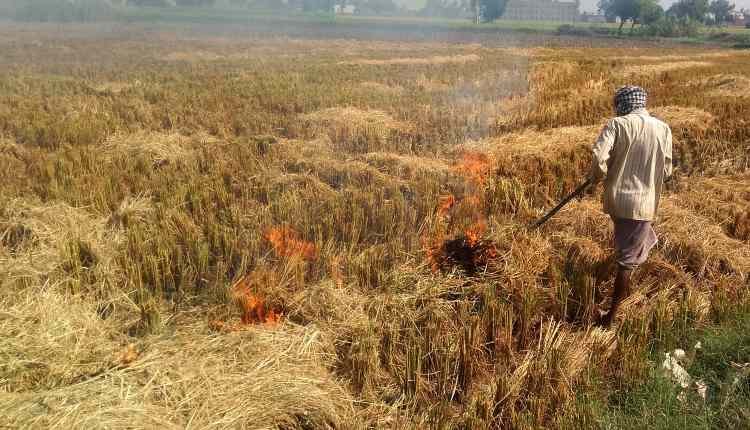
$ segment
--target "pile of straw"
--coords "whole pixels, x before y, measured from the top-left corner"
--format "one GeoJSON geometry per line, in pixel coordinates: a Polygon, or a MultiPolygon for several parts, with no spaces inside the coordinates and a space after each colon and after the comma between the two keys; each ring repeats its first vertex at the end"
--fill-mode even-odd
{"type": "Polygon", "coordinates": [[[30,297],[25,309],[16,309],[4,316],[0,325],[3,362],[40,372],[54,373],[54,384],[44,384],[45,378],[15,371],[13,379],[4,383],[4,393],[0,395],[0,421],[13,428],[45,427],[78,428],[243,428],[252,429],[281,428],[341,428],[344,422],[353,423],[352,400],[326,368],[334,363],[333,348],[314,327],[305,328],[287,324],[273,330],[251,327],[243,331],[219,335],[211,334],[205,322],[180,322],[174,334],[167,338],[150,338],[148,342],[126,345],[111,328],[101,323],[93,309],[72,308],[74,317],[68,317],[72,310],[60,308],[56,318],[43,317],[41,312],[53,310],[30,297]],[[28,333],[20,343],[13,339],[18,333],[28,333]]]}
{"type": "Polygon", "coordinates": [[[745,241],[750,240],[750,192],[746,190],[746,185],[750,179],[746,173],[737,175],[710,177],[691,177],[682,182],[679,191],[680,198],[675,200],[676,204],[712,219],[722,227],[726,234],[734,238],[745,241]]]}
{"type": "Polygon", "coordinates": [[[387,113],[379,110],[364,110],[353,107],[333,107],[300,116],[300,126],[316,136],[327,135],[334,141],[363,139],[367,141],[384,142],[395,132],[405,132],[411,129],[409,124],[395,119],[387,113]]]}
{"type": "Polygon", "coordinates": [[[424,178],[425,175],[440,179],[443,183],[453,170],[446,162],[436,158],[404,155],[388,152],[371,152],[360,157],[361,160],[383,172],[393,176],[405,179],[412,179],[424,178]]]}
{"type": "Polygon", "coordinates": [[[575,150],[589,149],[595,141],[601,126],[573,126],[543,130],[545,131],[525,130],[520,132],[507,134],[479,143],[496,154],[522,158],[532,157],[536,158],[553,159],[559,158],[560,154],[575,150]]]}
{"type": "Polygon", "coordinates": [[[673,129],[685,129],[704,130],[711,126],[715,118],[711,113],[695,107],[679,106],[659,106],[649,110],[652,115],[667,123],[673,129]]]}
{"type": "Polygon", "coordinates": [[[83,269],[114,275],[114,260],[123,237],[118,232],[107,228],[108,218],[94,216],[85,209],[75,208],[61,203],[47,205],[20,200],[8,201],[0,221],[0,271],[6,275],[3,281],[30,280],[43,281],[57,271],[83,269]],[[75,267],[81,263],[84,267],[75,267]]]}
{"type": "Polygon", "coordinates": [[[714,280],[727,275],[735,276],[741,280],[745,279],[750,269],[750,249],[740,241],[726,236],[722,228],[710,219],[680,207],[677,203],[679,199],[668,198],[664,200],[660,212],[660,219],[657,225],[659,231],[663,233],[661,248],[670,259],[690,272],[699,276],[714,280]]]}
{"type": "Polygon", "coordinates": [[[186,163],[194,159],[194,145],[199,144],[203,145],[214,142],[216,140],[206,135],[200,135],[193,137],[188,137],[178,133],[162,133],[141,131],[133,134],[117,134],[110,137],[103,144],[102,153],[105,159],[113,159],[119,156],[128,156],[132,157],[141,156],[149,157],[156,166],[169,163],[186,163]]]}

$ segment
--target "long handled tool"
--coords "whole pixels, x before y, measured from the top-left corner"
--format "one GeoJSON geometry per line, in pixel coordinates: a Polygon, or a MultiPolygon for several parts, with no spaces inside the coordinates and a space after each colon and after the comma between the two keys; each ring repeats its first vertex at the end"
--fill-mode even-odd
{"type": "Polygon", "coordinates": [[[552,209],[545,215],[530,226],[532,230],[537,228],[544,224],[547,221],[566,205],[568,203],[575,198],[581,196],[585,191],[591,184],[591,180],[587,179],[585,182],[580,185],[570,194],[566,197],[556,206],[552,209]]]}

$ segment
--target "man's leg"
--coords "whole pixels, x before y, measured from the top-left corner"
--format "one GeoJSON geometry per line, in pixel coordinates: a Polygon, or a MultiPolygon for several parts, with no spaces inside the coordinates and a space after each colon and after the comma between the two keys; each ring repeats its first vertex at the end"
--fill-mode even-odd
{"type": "Polygon", "coordinates": [[[609,311],[606,316],[602,319],[601,324],[604,327],[609,327],[615,316],[620,304],[626,297],[630,295],[630,280],[632,272],[632,269],[618,265],[618,269],[614,285],[614,289],[612,297],[612,303],[609,311]]]}

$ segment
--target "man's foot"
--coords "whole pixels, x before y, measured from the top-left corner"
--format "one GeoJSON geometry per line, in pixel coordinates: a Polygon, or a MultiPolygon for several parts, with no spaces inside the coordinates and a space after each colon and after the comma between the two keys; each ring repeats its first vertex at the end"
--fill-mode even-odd
{"type": "Polygon", "coordinates": [[[610,326],[616,314],[620,304],[630,293],[630,280],[632,269],[629,269],[619,266],[615,281],[611,307],[609,312],[603,317],[602,317],[597,325],[607,328],[610,326]]]}

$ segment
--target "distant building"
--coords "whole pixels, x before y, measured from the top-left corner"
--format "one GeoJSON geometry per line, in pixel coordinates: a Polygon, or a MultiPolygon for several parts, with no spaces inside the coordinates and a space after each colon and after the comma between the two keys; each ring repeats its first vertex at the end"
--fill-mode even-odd
{"type": "Polygon", "coordinates": [[[599,14],[594,14],[586,12],[585,12],[580,15],[579,20],[579,21],[583,22],[592,23],[606,23],[607,19],[605,15],[599,14]]]}
{"type": "Polygon", "coordinates": [[[730,22],[731,25],[742,26],[744,27],[746,24],[750,23],[750,17],[745,13],[741,11],[735,11],[731,13],[732,20],[730,22]]]}
{"type": "Polygon", "coordinates": [[[533,21],[555,21],[572,22],[577,20],[579,16],[578,8],[579,4],[577,1],[573,2],[549,0],[509,0],[507,4],[505,12],[501,19],[508,20],[533,21]]]}
{"type": "Polygon", "coordinates": [[[356,12],[356,6],[354,5],[344,5],[336,4],[338,5],[334,5],[334,13],[338,15],[354,15],[356,12]]]}

